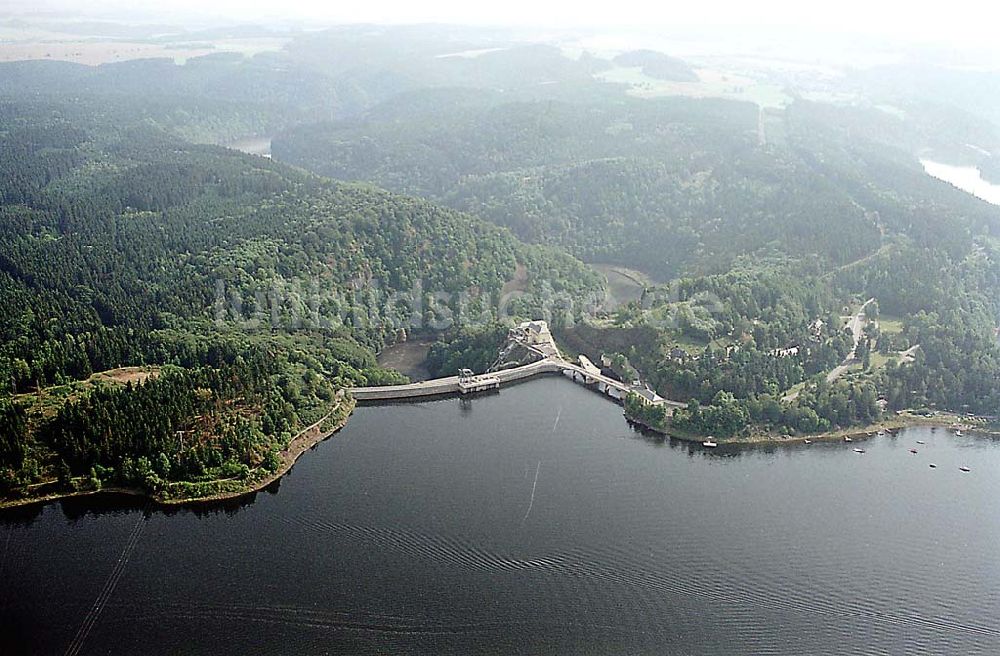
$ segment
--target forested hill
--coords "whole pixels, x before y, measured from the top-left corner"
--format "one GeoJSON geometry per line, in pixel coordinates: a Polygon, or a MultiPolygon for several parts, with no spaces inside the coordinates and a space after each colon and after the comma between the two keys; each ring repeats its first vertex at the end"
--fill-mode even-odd
{"type": "MultiPolygon", "coordinates": [[[[372,351],[411,328],[415,306],[419,325],[463,311],[488,312],[520,263],[522,290],[555,289],[577,296],[600,287],[599,278],[569,256],[520,244],[510,233],[462,213],[368,187],[335,183],[279,163],[217,147],[191,145],[143,123],[119,124],[59,103],[0,103],[0,307],[0,378],[5,398],[16,392],[15,402],[1,404],[4,438],[0,446],[0,473],[7,486],[45,476],[61,460],[77,474],[99,465],[121,478],[127,449],[118,443],[92,452],[74,431],[118,430],[100,421],[119,422],[130,413],[128,399],[107,398],[117,410],[79,415],[45,441],[40,416],[17,417],[48,386],[86,379],[94,372],[129,365],[180,365],[184,371],[159,377],[164,388],[140,394],[169,394],[167,386],[186,399],[201,386],[227,399],[244,398],[246,417],[266,437],[286,434],[301,423],[295,411],[314,406],[335,386],[394,379],[395,374],[377,369],[372,351]],[[396,301],[393,292],[413,293],[413,305],[396,301]],[[276,409],[274,417],[261,418],[259,404],[276,409]],[[244,383],[233,386],[226,377],[239,375],[244,383]],[[443,294],[435,305],[422,295],[443,294]]],[[[204,409],[204,400],[169,409],[161,428],[178,428],[204,409]]],[[[184,458],[166,436],[164,455],[176,465],[184,458]]],[[[160,477],[189,476],[194,469],[167,467],[160,477]]],[[[237,450],[211,456],[219,467],[237,450]]],[[[242,464],[256,467],[263,452],[255,456],[242,464]]]]}
{"type": "MultiPolygon", "coordinates": [[[[955,112],[902,116],[870,106],[840,106],[797,99],[782,110],[720,99],[675,98],[525,101],[460,90],[432,90],[401,95],[352,120],[296,126],[272,140],[274,156],[343,180],[365,180],[476,212],[530,241],[560,244],[582,259],[634,268],[666,284],[642,283],[641,298],[562,337],[592,358],[615,353],[619,376],[631,378],[636,370],[664,396],[693,403],[674,417],[675,426],[716,436],[823,431],[879,421],[883,410],[929,408],[994,415],[1000,401],[1000,355],[994,331],[1000,311],[998,291],[1000,210],[924,173],[918,158],[925,152],[959,152],[968,143],[994,144],[994,130],[970,121],[939,120],[955,112]],[[855,350],[844,319],[873,296],[888,318],[884,334],[874,318],[855,350]]],[[[438,362],[488,351],[489,333],[462,336],[452,352],[436,351],[438,362]]]]}
{"type": "Polygon", "coordinates": [[[700,79],[690,65],[683,61],[669,56],[665,54],[649,50],[636,50],[623,53],[614,58],[614,62],[620,66],[631,67],[640,67],[646,76],[656,79],[686,82],[696,82],[700,79]]]}
{"type": "Polygon", "coordinates": [[[165,57],[107,63],[95,66],[48,60],[0,62],[0,99],[72,99],[86,113],[96,113],[128,123],[142,118],[193,141],[220,144],[251,135],[268,136],[281,129],[305,122],[342,119],[355,116],[395,96],[418,89],[473,88],[481,95],[500,94],[515,97],[539,98],[607,96],[621,92],[615,85],[599,84],[591,77],[594,72],[610,66],[610,62],[589,57],[567,58],[556,46],[513,42],[503,38],[440,26],[404,27],[350,26],[300,35],[283,50],[258,52],[252,56],[223,52],[191,58],[181,63],[165,57]]]}
{"type": "MultiPolygon", "coordinates": [[[[67,121],[58,105],[0,105],[5,130],[0,136],[3,216],[0,257],[5,307],[21,308],[2,317],[5,354],[37,363],[30,378],[52,379],[60,367],[44,364],[48,341],[99,327],[143,329],[169,327],[180,321],[211,318],[218,279],[250,299],[278,280],[322,281],[322,292],[329,294],[380,284],[385,290],[410,290],[419,281],[427,291],[457,292],[474,288],[489,295],[513,277],[516,261],[550,272],[553,279],[529,278],[531,284],[545,282],[576,291],[594,285],[594,276],[567,257],[525,249],[506,232],[462,214],[372,188],[336,184],[271,161],[215,147],[190,145],[141,125],[113,129],[96,121],[67,121]]],[[[353,337],[378,348],[385,327],[372,324],[353,337]]]]}
{"type": "Polygon", "coordinates": [[[925,134],[882,112],[797,102],[783,111],[761,113],[755,105],[724,100],[673,98],[587,102],[501,102],[487,95],[477,106],[465,95],[429,91],[400,96],[354,120],[294,127],[273,139],[274,156],[339,179],[372,181],[391,189],[423,195],[462,209],[473,210],[530,241],[561,244],[583,259],[621,263],[665,279],[685,272],[722,271],[739,255],[774,251],[817,258],[830,269],[871,255],[897,235],[937,248],[943,240],[971,245],[970,235],[997,231],[997,213],[984,204],[924,175],[913,152],[925,134]],[[440,104],[422,101],[430,95],[440,104]]]}
{"type": "Polygon", "coordinates": [[[276,54],[264,54],[251,59],[236,55],[219,54],[195,58],[181,66],[168,59],[146,59],[94,66],[43,60],[0,63],[0,98],[8,100],[43,99],[59,102],[72,97],[76,106],[63,109],[81,116],[101,116],[127,125],[143,119],[193,140],[221,143],[254,134],[264,134],[297,121],[342,117],[367,107],[378,95],[370,96],[367,89],[358,84],[343,83],[291,66],[276,54]]]}

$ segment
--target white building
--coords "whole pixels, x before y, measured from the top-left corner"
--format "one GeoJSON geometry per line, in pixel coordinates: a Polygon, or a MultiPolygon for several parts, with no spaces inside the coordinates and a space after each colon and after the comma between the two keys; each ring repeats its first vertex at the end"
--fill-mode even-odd
{"type": "Polygon", "coordinates": [[[545,320],[537,320],[535,321],[525,321],[510,329],[508,335],[509,340],[518,342],[529,345],[553,344],[554,342],[545,320]]]}

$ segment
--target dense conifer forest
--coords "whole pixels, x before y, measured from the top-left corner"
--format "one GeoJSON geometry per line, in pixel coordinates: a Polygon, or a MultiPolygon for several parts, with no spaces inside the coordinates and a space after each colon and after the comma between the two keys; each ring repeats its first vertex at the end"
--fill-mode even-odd
{"type": "MultiPolygon", "coordinates": [[[[268,465],[293,434],[335,405],[333,390],[352,385],[398,382],[405,379],[376,365],[374,352],[425,322],[446,324],[462,313],[492,316],[502,287],[521,269],[523,292],[582,294],[600,289],[600,278],[569,256],[541,247],[525,247],[508,233],[471,216],[365,186],[334,183],[265,159],[214,146],[195,145],[142,120],[124,125],[59,102],[1,102],[0,271],[0,383],[3,389],[0,483],[9,494],[22,493],[57,475],[64,486],[118,484],[160,490],[163,482],[233,477],[268,465]],[[156,367],[157,374],[140,383],[80,385],[99,372],[126,367],[156,367]],[[58,407],[53,390],[63,390],[65,403],[58,407]]],[[[534,312],[529,296],[520,311],[534,312]]]]}

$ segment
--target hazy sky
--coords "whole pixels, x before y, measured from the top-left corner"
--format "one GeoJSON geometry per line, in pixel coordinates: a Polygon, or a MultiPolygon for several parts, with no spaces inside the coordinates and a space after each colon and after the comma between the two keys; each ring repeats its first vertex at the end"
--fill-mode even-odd
{"type": "Polygon", "coordinates": [[[647,0],[612,0],[598,3],[572,0],[500,0],[492,3],[473,0],[46,0],[12,0],[17,9],[70,8],[107,15],[145,11],[167,20],[186,14],[225,16],[249,21],[264,18],[312,19],[327,22],[369,22],[392,23],[436,22],[475,24],[569,27],[652,28],[716,25],[795,28],[813,31],[881,36],[895,40],[947,42],[953,45],[992,46],[998,39],[1000,10],[992,0],[954,0],[925,3],[915,0],[841,0],[833,2],[816,2],[809,0],[701,0],[678,2],[647,0]]]}

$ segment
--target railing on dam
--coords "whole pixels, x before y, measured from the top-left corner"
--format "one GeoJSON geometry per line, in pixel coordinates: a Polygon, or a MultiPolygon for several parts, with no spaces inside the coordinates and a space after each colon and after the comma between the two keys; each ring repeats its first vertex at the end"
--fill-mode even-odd
{"type": "MultiPolygon", "coordinates": [[[[631,391],[635,391],[632,386],[607,376],[590,371],[578,365],[557,358],[546,358],[530,364],[476,376],[453,376],[402,385],[354,388],[349,390],[357,401],[381,401],[402,400],[433,396],[470,393],[488,390],[543,374],[562,373],[589,386],[596,386],[599,391],[619,401],[631,391]]],[[[683,407],[682,403],[666,400],[660,400],[670,408],[683,407]]]]}
{"type": "Polygon", "coordinates": [[[392,400],[461,393],[496,388],[505,384],[543,374],[560,372],[564,367],[557,362],[552,360],[543,360],[523,366],[499,371],[486,375],[465,378],[454,376],[401,385],[370,387],[357,387],[350,390],[355,399],[361,401],[392,400]]]}
{"type": "Polygon", "coordinates": [[[665,405],[670,411],[685,404],[661,398],[644,385],[633,386],[605,375],[586,356],[580,356],[580,364],[567,361],[562,357],[545,321],[525,321],[510,331],[508,345],[502,350],[494,368],[504,361],[505,357],[514,346],[520,347],[538,359],[529,364],[503,369],[497,369],[485,374],[476,375],[467,369],[460,370],[460,375],[401,385],[370,387],[357,387],[349,390],[357,401],[391,401],[452,394],[466,394],[500,388],[500,386],[543,374],[562,373],[620,402],[629,392],[637,392],[652,403],[665,405]]]}

